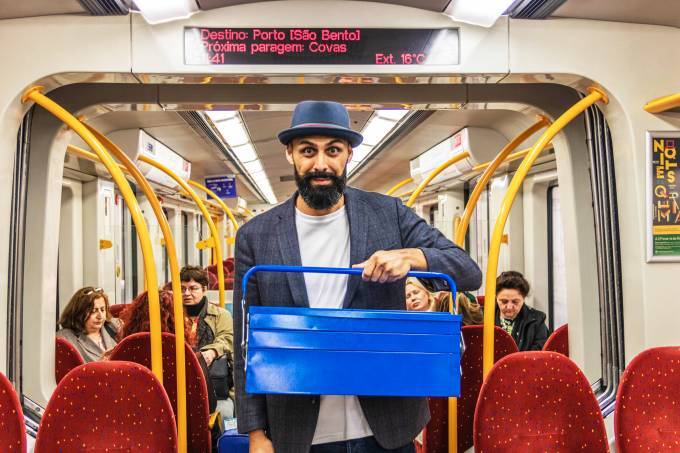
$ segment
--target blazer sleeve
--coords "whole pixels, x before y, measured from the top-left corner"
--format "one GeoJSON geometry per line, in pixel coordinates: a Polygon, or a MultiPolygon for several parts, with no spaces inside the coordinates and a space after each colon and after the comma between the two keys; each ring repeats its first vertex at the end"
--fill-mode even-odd
{"type": "MultiPolygon", "coordinates": [[[[477,289],[481,286],[482,274],[478,266],[471,258],[466,251],[459,247],[449,240],[438,230],[430,226],[420,217],[402,203],[400,199],[395,199],[403,248],[418,248],[422,250],[427,261],[428,271],[445,273],[452,276],[457,286],[457,291],[472,291],[477,289]]],[[[437,282],[436,286],[442,289],[447,285],[437,282]]]]}
{"type": "MultiPolygon", "coordinates": [[[[241,341],[243,333],[242,323],[244,314],[241,306],[242,292],[242,279],[247,270],[254,265],[254,257],[247,233],[248,229],[246,225],[237,232],[235,244],[235,279],[233,303],[234,323],[234,357],[235,403],[238,433],[246,433],[268,427],[265,395],[256,394],[246,394],[245,389],[245,374],[243,352],[241,341]]],[[[248,281],[247,296],[247,305],[260,305],[256,274],[248,281]]]]}

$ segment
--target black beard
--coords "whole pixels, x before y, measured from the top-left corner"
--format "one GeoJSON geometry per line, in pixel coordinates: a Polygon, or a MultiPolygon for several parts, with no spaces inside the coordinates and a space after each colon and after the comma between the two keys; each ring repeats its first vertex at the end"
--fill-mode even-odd
{"type": "Polygon", "coordinates": [[[310,172],[301,177],[296,168],[294,170],[295,179],[298,189],[300,195],[310,208],[317,210],[328,210],[338,202],[344,193],[346,182],[346,169],[340,177],[330,172],[310,172]],[[326,186],[316,186],[312,185],[312,178],[325,178],[331,180],[331,184],[326,186]]]}

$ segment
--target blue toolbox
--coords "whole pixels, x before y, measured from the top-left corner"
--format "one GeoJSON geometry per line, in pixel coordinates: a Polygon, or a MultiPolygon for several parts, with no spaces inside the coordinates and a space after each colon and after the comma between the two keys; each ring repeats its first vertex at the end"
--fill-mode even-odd
{"type": "MultiPolygon", "coordinates": [[[[245,356],[246,378],[246,392],[264,394],[357,395],[369,396],[460,396],[461,316],[443,312],[413,312],[398,310],[369,310],[250,306],[244,319],[242,345],[245,356]]],[[[254,266],[244,275],[242,307],[246,314],[246,288],[248,279],[256,272],[294,272],[362,275],[362,269],[273,266],[254,266]]],[[[448,275],[430,272],[409,272],[409,277],[446,279],[455,301],[456,284],[448,275]]]]}

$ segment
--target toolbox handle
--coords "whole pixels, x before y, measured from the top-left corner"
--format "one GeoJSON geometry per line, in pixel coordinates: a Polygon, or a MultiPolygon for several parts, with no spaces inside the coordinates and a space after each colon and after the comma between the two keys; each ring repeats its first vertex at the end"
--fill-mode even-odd
{"type": "MultiPolygon", "coordinates": [[[[241,343],[243,360],[245,360],[247,344],[248,341],[246,327],[248,315],[245,310],[247,286],[248,281],[252,275],[258,272],[299,273],[341,274],[361,276],[363,273],[363,268],[344,268],[322,267],[288,266],[289,265],[257,265],[249,269],[242,278],[242,296],[241,301],[242,319],[241,343]]],[[[453,279],[448,275],[443,273],[423,271],[409,271],[406,275],[407,277],[443,279],[447,282],[454,306],[454,313],[458,312],[455,304],[457,288],[453,279]]]]}

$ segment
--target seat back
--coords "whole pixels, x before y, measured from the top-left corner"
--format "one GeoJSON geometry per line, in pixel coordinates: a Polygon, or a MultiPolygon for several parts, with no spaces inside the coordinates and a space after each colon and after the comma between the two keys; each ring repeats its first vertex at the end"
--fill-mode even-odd
{"type": "Polygon", "coordinates": [[[85,451],[177,452],[177,436],[174,417],[167,395],[156,378],[148,369],[135,363],[103,361],[80,365],[67,374],[57,386],[46,408],[40,424],[35,447],[35,453],[51,453],[85,451]]]}
{"type": "Polygon", "coordinates": [[[600,453],[609,451],[604,422],[597,402],[587,379],[575,363],[561,353],[533,351],[512,354],[500,360],[495,364],[481,388],[474,421],[474,446],[477,453],[502,452],[538,452],[565,453],[574,451],[600,453]]]}
{"type": "Polygon", "coordinates": [[[55,342],[55,382],[58,384],[66,374],[76,367],[85,363],[81,355],[69,341],[60,337],[56,337],[55,342]]]}
{"type": "Polygon", "coordinates": [[[27,451],[25,427],[22,408],[18,396],[11,383],[1,372],[0,374],[0,420],[2,424],[0,428],[0,443],[3,452],[12,453],[24,453],[27,451]]]}
{"type": "MultiPolygon", "coordinates": [[[[209,424],[209,410],[208,393],[206,381],[195,353],[185,343],[187,415],[188,441],[188,452],[211,452],[211,440],[209,424]]],[[[116,346],[111,355],[111,360],[123,360],[137,363],[151,368],[150,335],[147,331],[127,336],[116,346]]],[[[177,398],[175,358],[175,336],[171,333],[163,332],[162,337],[163,365],[163,383],[174,412],[177,406],[177,398]]]]}
{"type": "Polygon", "coordinates": [[[121,313],[125,308],[129,306],[129,304],[127,304],[121,303],[123,304],[114,304],[109,306],[109,311],[114,318],[119,318],[121,313]]]}
{"type": "Polygon", "coordinates": [[[544,351],[550,351],[559,353],[563,354],[569,358],[568,326],[569,325],[565,324],[554,331],[550,336],[544,345],[542,349],[544,351]]]}
{"type": "MultiPolygon", "coordinates": [[[[483,326],[479,325],[463,326],[461,330],[465,345],[465,350],[461,359],[461,394],[457,404],[457,414],[458,434],[457,439],[459,452],[467,451],[473,444],[473,424],[475,408],[482,383],[482,354],[483,326]]],[[[446,398],[430,398],[429,403],[431,415],[431,419],[423,433],[423,451],[427,453],[446,453],[448,449],[448,403],[446,398]]],[[[497,361],[509,354],[518,352],[517,345],[509,334],[499,327],[495,327],[494,334],[494,360],[497,361]]]]}
{"type": "Polygon", "coordinates": [[[680,451],[680,379],[680,347],[658,347],[643,351],[630,362],[623,373],[617,394],[614,421],[617,452],[624,453],[647,451],[660,452],[676,452],[680,451]]]}

